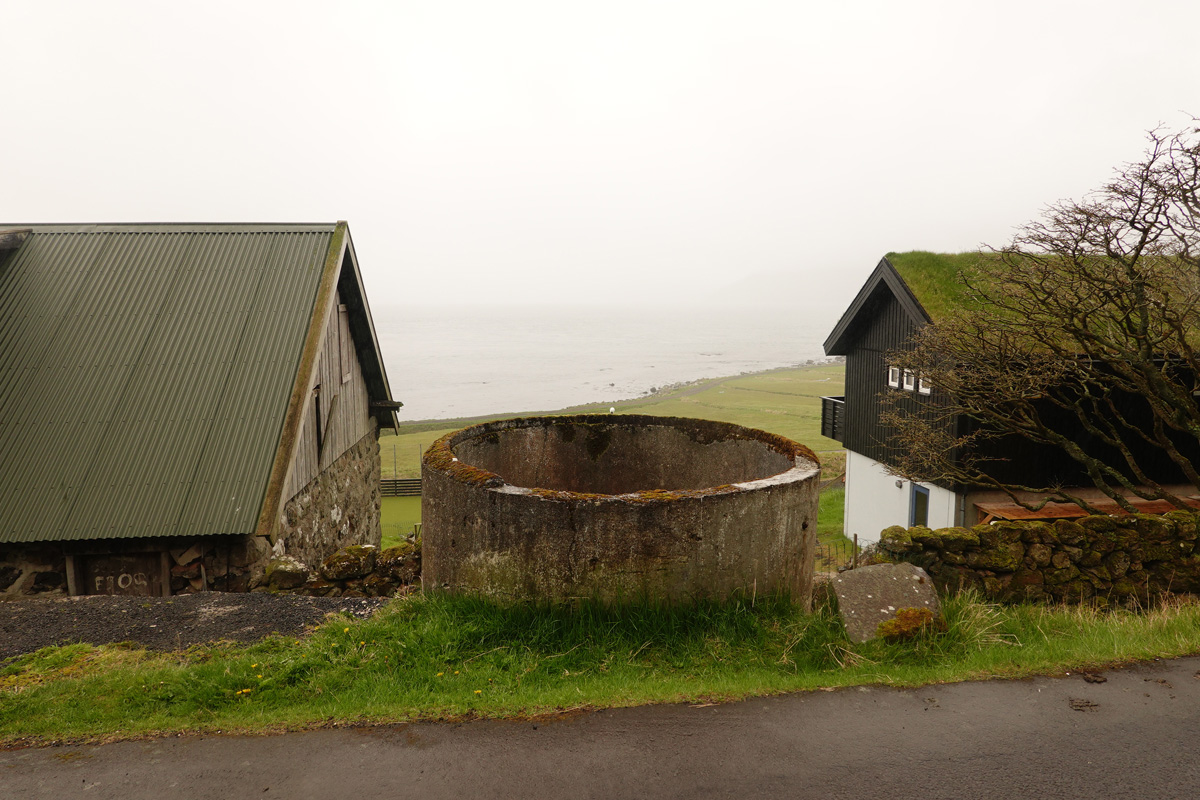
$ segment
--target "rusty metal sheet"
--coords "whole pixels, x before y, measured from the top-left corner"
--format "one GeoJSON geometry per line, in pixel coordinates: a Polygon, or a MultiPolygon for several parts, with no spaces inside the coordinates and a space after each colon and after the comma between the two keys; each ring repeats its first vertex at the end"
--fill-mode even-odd
{"type": "MultiPolygon", "coordinates": [[[[1072,503],[1047,503],[1043,508],[1036,511],[1027,509],[1015,504],[1001,503],[975,503],[976,508],[980,511],[980,519],[985,522],[997,519],[1017,521],[1022,520],[1047,520],[1080,518],[1091,514],[1072,503]]],[[[1153,514],[1162,514],[1177,509],[1173,504],[1165,500],[1157,500],[1153,501],[1131,498],[1129,502],[1134,506],[1138,513],[1153,514]]],[[[1107,500],[1088,500],[1089,504],[1101,513],[1120,516],[1128,513],[1113,501],[1107,500]]],[[[1192,507],[1200,510],[1200,500],[1185,498],[1186,502],[1192,507]]]]}

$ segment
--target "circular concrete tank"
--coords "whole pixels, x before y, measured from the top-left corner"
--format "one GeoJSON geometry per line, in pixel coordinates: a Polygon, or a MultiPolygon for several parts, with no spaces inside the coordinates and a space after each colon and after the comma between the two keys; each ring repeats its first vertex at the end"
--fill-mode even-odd
{"type": "Polygon", "coordinates": [[[501,597],[563,600],[571,598],[684,600],[692,597],[787,592],[807,607],[811,597],[818,500],[818,462],[810,450],[786,438],[730,424],[701,420],[633,415],[596,415],[513,419],[473,426],[442,437],[423,455],[422,566],[424,589],[479,593],[501,597]]]}

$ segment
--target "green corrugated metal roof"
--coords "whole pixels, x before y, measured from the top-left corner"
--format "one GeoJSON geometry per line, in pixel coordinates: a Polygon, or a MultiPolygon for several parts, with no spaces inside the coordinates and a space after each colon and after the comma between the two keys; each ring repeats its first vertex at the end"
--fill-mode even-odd
{"type": "Polygon", "coordinates": [[[252,532],[258,520],[335,225],[148,225],[34,225],[31,233],[18,250],[0,254],[0,542],[64,540],[252,532]]]}

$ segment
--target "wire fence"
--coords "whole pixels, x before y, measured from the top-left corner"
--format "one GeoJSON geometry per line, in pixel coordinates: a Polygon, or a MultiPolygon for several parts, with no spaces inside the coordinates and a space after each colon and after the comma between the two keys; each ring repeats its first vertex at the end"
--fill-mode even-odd
{"type": "Polygon", "coordinates": [[[814,560],[814,572],[834,572],[842,568],[852,568],[856,563],[858,548],[854,542],[845,539],[826,543],[818,543],[814,560]]]}
{"type": "Polygon", "coordinates": [[[421,523],[381,523],[381,532],[384,539],[391,540],[413,538],[419,537],[421,532],[421,523]]]}
{"type": "Polygon", "coordinates": [[[384,478],[380,480],[380,492],[382,496],[421,496],[421,479],[400,479],[384,478]]]}

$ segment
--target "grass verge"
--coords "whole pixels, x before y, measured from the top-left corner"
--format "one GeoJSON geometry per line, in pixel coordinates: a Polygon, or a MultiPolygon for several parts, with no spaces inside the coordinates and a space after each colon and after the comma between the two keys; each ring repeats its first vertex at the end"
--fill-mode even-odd
{"type": "Polygon", "coordinates": [[[900,686],[1056,672],[1200,652],[1200,604],[1182,601],[1140,613],[1057,607],[995,607],[971,597],[950,598],[944,606],[949,631],[899,644],[850,644],[829,608],[806,615],[784,600],[701,602],[683,607],[582,605],[575,608],[496,604],[477,599],[434,596],[395,601],[370,620],[333,619],[302,640],[275,638],[250,646],[214,645],[166,655],[118,646],[47,648],[0,666],[0,742],[114,739],[175,732],[256,731],[344,724],[480,717],[527,717],[583,708],[674,702],[709,702],[785,692],[868,684],[900,686]]]}

